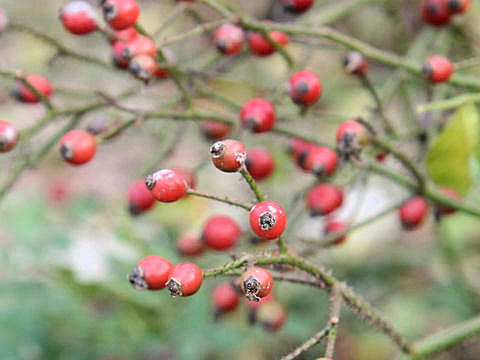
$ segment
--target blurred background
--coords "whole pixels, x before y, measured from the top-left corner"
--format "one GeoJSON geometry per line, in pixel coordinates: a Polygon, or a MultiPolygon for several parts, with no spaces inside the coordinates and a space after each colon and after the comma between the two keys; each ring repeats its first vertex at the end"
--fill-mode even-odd
{"type": "MultiPolygon", "coordinates": [[[[228,253],[209,251],[192,260],[204,269],[230,262],[230,253],[255,252],[275,248],[270,244],[252,244],[245,211],[192,196],[171,204],[158,203],[152,211],[134,218],[127,212],[127,189],[134,180],[141,179],[150,169],[179,166],[196,170],[197,189],[247,202],[254,200],[239,174],[220,173],[208,160],[209,143],[201,135],[198,122],[152,120],[127,129],[124,133],[100,145],[94,160],[78,168],[64,163],[56,149],[26,172],[0,203],[0,359],[116,359],[172,360],[177,359],[275,359],[289,352],[322,327],[328,316],[328,297],[324,291],[295,284],[275,282],[275,298],[288,312],[287,322],[274,334],[248,324],[245,306],[215,322],[210,298],[212,289],[221,279],[207,279],[197,295],[189,298],[172,298],[165,292],[137,292],[130,285],[125,277],[140,258],[152,254],[164,256],[174,263],[188,260],[176,253],[176,239],[185,232],[200,234],[207,218],[213,214],[229,214],[246,232],[237,247],[228,253]]],[[[327,267],[385,314],[411,341],[478,314],[480,303],[480,222],[475,218],[458,213],[435,223],[432,213],[418,231],[402,232],[396,211],[349,234],[345,245],[314,251],[309,260],[327,267]]],[[[338,124],[357,115],[369,116],[373,101],[357,79],[342,70],[343,48],[326,42],[293,38],[287,49],[300,64],[319,75],[325,90],[319,103],[303,118],[284,92],[289,70],[278,53],[267,58],[254,57],[245,51],[233,60],[219,58],[207,33],[169,46],[180,65],[193,71],[187,81],[208,93],[218,93],[240,106],[252,96],[265,96],[275,101],[281,126],[334,145],[334,135],[338,124]],[[201,77],[193,72],[216,70],[215,76],[201,77]]],[[[109,70],[57,54],[55,49],[26,33],[8,29],[0,35],[0,65],[5,68],[43,74],[51,80],[57,90],[51,101],[59,107],[79,106],[96,100],[100,91],[115,97],[130,89],[135,94],[121,101],[124,105],[146,109],[180,109],[170,102],[178,95],[170,79],[144,85],[125,72],[109,70]]],[[[404,55],[417,36],[430,39],[416,56],[418,60],[431,53],[446,53],[455,61],[479,55],[480,11],[477,3],[448,29],[436,30],[421,25],[417,1],[362,1],[363,5],[334,22],[335,28],[380,48],[404,55]]],[[[262,190],[286,208],[289,222],[285,239],[297,252],[322,237],[323,219],[309,217],[301,199],[314,177],[296,168],[287,151],[288,139],[277,134],[252,135],[236,127],[232,135],[248,147],[263,146],[273,153],[277,168],[270,178],[260,183],[262,190]]],[[[31,26],[51,36],[70,49],[111,62],[110,47],[100,32],[81,37],[66,33],[57,17],[64,0],[0,0],[11,21],[31,26]]],[[[408,192],[391,182],[346,165],[332,181],[345,190],[345,203],[334,217],[348,221],[360,222],[408,197],[408,192]]],[[[360,360],[393,359],[397,351],[390,340],[345,309],[342,314],[335,358],[360,360]]],[[[297,18],[283,12],[275,1],[233,1],[228,1],[256,18],[321,24],[332,6],[351,2],[317,0],[311,12],[297,18]]],[[[404,84],[388,104],[388,112],[397,127],[407,134],[411,128],[412,108],[428,99],[423,81],[406,74],[404,84]]],[[[0,118],[12,122],[19,130],[33,125],[45,112],[44,106],[20,104],[9,95],[14,81],[0,78],[0,118]]],[[[26,156],[38,150],[50,133],[59,128],[65,119],[58,119],[13,152],[0,156],[0,185],[26,156]]],[[[153,34],[178,5],[173,1],[142,1],[140,23],[153,34]]],[[[78,127],[84,128],[98,120],[113,124],[129,117],[109,107],[86,113],[78,127]]],[[[479,359],[480,347],[477,337],[435,359],[479,359]]],[[[197,25],[193,16],[185,12],[155,39],[161,41],[197,25]]],[[[394,69],[371,63],[372,81],[381,93],[391,83],[394,69]]],[[[195,99],[196,108],[237,116],[231,109],[206,97],[195,99]]],[[[473,171],[465,201],[477,205],[480,199],[478,178],[473,171]]],[[[406,139],[400,147],[418,161],[425,152],[416,140],[406,139]]],[[[435,136],[453,115],[449,112],[432,114],[435,136]]],[[[198,3],[191,6],[205,21],[215,19],[217,15],[198,3]]],[[[321,357],[325,346],[320,344],[299,358],[310,359],[321,357]]],[[[433,99],[456,94],[455,90],[444,86],[436,87],[433,99]]],[[[385,165],[403,171],[393,159],[386,158],[385,165]]]]}

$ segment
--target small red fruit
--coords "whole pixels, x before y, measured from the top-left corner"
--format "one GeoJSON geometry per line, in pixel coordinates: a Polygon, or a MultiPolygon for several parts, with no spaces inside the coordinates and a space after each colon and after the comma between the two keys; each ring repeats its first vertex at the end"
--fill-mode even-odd
{"type": "Polygon", "coordinates": [[[273,171],[275,167],[275,163],[273,157],[269,151],[263,148],[253,148],[247,151],[247,158],[245,162],[246,167],[248,171],[255,180],[262,180],[268,177],[273,171]]]}
{"type": "Polygon", "coordinates": [[[204,136],[208,140],[219,140],[227,136],[231,129],[230,125],[216,121],[206,120],[201,123],[201,130],[204,136]]]}
{"type": "Polygon", "coordinates": [[[287,317],[287,313],[282,305],[275,301],[272,301],[260,307],[257,312],[256,317],[257,322],[266,330],[270,332],[274,332],[279,330],[283,326],[286,321],[287,317]]]}
{"type": "Polygon", "coordinates": [[[141,180],[137,180],[131,184],[128,190],[129,212],[133,215],[138,215],[148,210],[153,207],[155,203],[155,199],[152,194],[146,186],[145,181],[141,180]]]}
{"type": "Polygon", "coordinates": [[[66,30],[73,34],[81,35],[90,33],[98,29],[97,18],[95,11],[92,6],[88,3],[84,1],[73,1],[61,7],[60,15],[62,23],[66,30]]]}
{"type": "Polygon", "coordinates": [[[18,138],[18,134],[15,128],[8,122],[0,120],[0,152],[6,152],[12,149],[17,144],[18,138]]]}
{"type": "Polygon", "coordinates": [[[60,140],[59,145],[59,149],[62,156],[66,161],[72,164],[77,165],[83,164],[92,159],[96,152],[96,146],[97,148],[95,137],[91,134],[82,130],[75,129],[67,132],[60,140]]]}
{"type": "Polygon", "coordinates": [[[315,144],[299,139],[294,138],[290,141],[289,145],[289,149],[296,164],[303,170],[308,171],[305,165],[306,156],[308,155],[308,151],[316,146],[315,144]]]}
{"type": "Polygon", "coordinates": [[[343,201],[343,195],[342,191],[333,186],[329,184],[320,184],[313,187],[309,192],[306,197],[307,207],[309,210],[311,216],[326,215],[330,213],[339,207],[340,207],[343,201]]]}
{"type": "Polygon", "coordinates": [[[155,60],[157,53],[157,48],[155,42],[151,39],[142,35],[138,35],[131,40],[127,42],[122,52],[122,57],[125,59],[131,59],[139,55],[145,55],[149,56],[155,60]]]}
{"type": "Polygon", "coordinates": [[[140,9],[138,4],[136,0],[102,0],[101,3],[103,10],[104,17],[111,27],[117,30],[122,30],[134,26],[138,18],[140,13],[140,9]]]}
{"type": "Polygon", "coordinates": [[[170,167],[171,171],[172,170],[181,176],[185,181],[188,187],[188,188],[192,189],[195,188],[195,175],[192,170],[186,168],[180,167],[170,167]]]}
{"type": "Polygon", "coordinates": [[[225,172],[235,172],[239,170],[243,167],[246,157],[246,151],[244,145],[236,140],[227,139],[214,143],[210,148],[210,152],[213,164],[219,169],[225,172]]]}
{"type": "MultiPolygon", "coordinates": [[[[435,214],[437,218],[443,215],[447,215],[452,214],[456,212],[456,209],[454,209],[446,205],[438,204],[437,203],[435,214]]],[[[458,201],[462,201],[463,199],[462,195],[461,195],[453,189],[445,187],[441,187],[440,189],[443,193],[446,196],[454,200],[458,201]]]]}
{"type": "Polygon", "coordinates": [[[192,263],[180,263],[175,265],[170,273],[166,286],[170,292],[170,295],[174,297],[177,296],[190,296],[197,292],[201,286],[203,279],[203,275],[201,269],[196,265],[192,263]]]}
{"type": "Polygon", "coordinates": [[[139,261],[136,266],[128,276],[128,279],[134,288],[138,290],[143,290],[147,289],[152,290],[159,290],[165,288],[166,283],[173,268],[173,265],[165,258],[158,256],[147,256],[139,261]]]}
{"type": "Polygon", "coordinates": [[[214,42],[218,51],[225,55],[233,55],[237,53],[242,49],[245,38],[244,32],[242,28],[234,24],[224,24],[219,27],[215,33],[214,38],[214,42]]]}
{"type": "MultiPolygon", "coordinates": [[[[274,53],[276,49],[261,33],[257,32],[251,32],[248,36],[248,42],[250,50],[253,53],[260,56],[266,56],[270,55],[274,53]]],[[[286,46],[289,42],[289,36],[283,32],[277,31],[272,31],[268,33],[272,40],[280,46],[282,47],[286,46]]]]}
{"type": "Polygon", "coordinates": [[[369,144],[369,132],[365,126],[356,120],[349,120],[344,122],[338,127],[336,135],[337,149],[338,153],[343,159],[348,160],[351,158],[358,159],[362,148],[369,144]]]}
{"type": "MultiPolygon", "coordinates": [[[[49,80],[43,76],[38,74],[31,74],[26,77],[26,79],[43,97],[48,98],[53,92],[53,88],[49,80]]],[[[13,91],[14,95],[21,101],[29,103],[35,103],[39,102],[39,100],[33,91],[30,90],[23,82],[19,80],[16,85],[13,91]]]]}
{"type": "Polygon", "coordinates": [[[332,175],[336,168],[338,163],[338,156],[333,150],[328,147],[322,146],[317,146],[310,149],[306,154],[304,162],[304,167],[309,171],[313,172],[316,176],[321,178],[326,177],[332,175]]]}
{"type": "Polygon", "coordinates": [[[458,14],[466,12],[470,5],[471,0],[447,0],[447,7],[450,14],[458,14]]]}
{"type": "Polygon", "coordinates": [[[259,302],[261,298],[267,297],[271,291],[273,287],[273,279],[269,271],[263,268],[259,267],[252,267],[243,273],[241,277],[241,289],[247,298],[251,301],[259,302]]]}
{"type": "Polygon", "coordinates": [[[412,198],[403,204],[399,209],[399,216],[401,224],[404,230],[413,230],[419,227],[423,221],[428,211],[428,205],[425,199],[422,197],[417,196],[412,198]]]}
{"type": "Polygon", "coordinates": [[[311,105],[316,102],[322,93],[322,86],[316,74],[309,71],[304,70],[295,73],[291,76],[288,85],[288,93],[293,102],[299,105],[307,106],[311,105]]]}
{"type": "MultiPolygon", "coordinates": [[[[347,224],[341,221],[339,221],[328,219],[324,229],[325,234],[327,235],[331,234],[340,233],[346,230],[347,228],[347,224]]],[[[339,235],[335,240],[333,244],[338,245],[344,243],[346,239],[346,235],[339,235]]]]}
{"type": "Polygon", "coordinates": [[[203,241],[197,236],[192,235],[188,234],[184,234],[178,239],[177,244],[177,248],[180,253],[185,256],[193,256],[202,253],[205,247],[203,241]]]}
{"type": "Polygon", "coordinates": [[[280,0],[280,3],[283,4],[284,9],[290,12],[297,13],[301,13],[306,11],[313,5],[314,1],[315,0],[280,0]]]}
{"type": "Polygon", "coordinates": [[[428,79],[431,82],[435,83],[444,82],[448,81],[454,70],[453,64],[447,58],[440,56],[432,56],[427,59],[423,65],[422,71],[428,79]]]}
{"type": "Polygon", "coordinates": [[[186,182],[184,178],[176,172],[170,169],[163,169],[145,177],[145,182],[146,186],[157,200],[163,202],[173,202],[181,198],[186,194],[187,188],[186,182]]]}
{"type": "Polygon", "coordinates": [[[355,51],[350,51],[352,52],[347,53],[344,59],[344,66],[346,71],[350,74],[362,75],[366,75],[368,70],[368,63],[363,55],[359,52],[355,51]]]}
{"type": "Polygon", "coordinates": [[[257,203],[250,211],[249,219],[250,225],[255,234],[264,239],[269,239],[267,240],[278,238],[283,232],[286,226],[287,218],[286,220],[286,215],[282,207],[278,204],[272,201],[262,201],[264,202],[257,203]]]}
{"type": "Polygon", "coordinates": [[[129,65],[130,59],[124,56],[125,52],[126,54],[126,49],[128,45],[128,43],[123,41],[115,41],[112,47],[112,55],[113,63],[118,67],[124,69],[129,67],[129,65]]]}
{"type": "Polygon", "coordinates": [[[450,19],[450,14],[449,9],[447,5],[447,0],[423,0],[420,6],[421,15],[424,21],[430,25],[439,26],[444,25],[449,23],[450,19]]]}
{"type": "Polygon", "coordinates": [[[236,309],[239,303],[240,298],[238,294],[229,282],[225,282],[216,286],[212,294],[212,302],[218,314],[219,313],[225,313],[230,312],[236,309]]]}
{"type": "Polygon", "coordinates": [[[213,249],[218,250],[224,250],[232,248],[235,244],[241,234],[241,230],[235,222],[226,216],[212,216],[207,222],[205,226],[203,231],[202,238],[206,245],[213,249]]]}
{"type": "Polygon", "coordinates": [[[259,133],[264,132],[269,130],[274,127],[276,117],[275,110],[273,106],[268,100],[261,98],[255,98],[250,100],[244,104],[241,110],[240,116],[240,120],[243,127],[248,129],[255,133],[259,133]]]}
{"type": "Polygon", "coordinates": [[[137,78],[147,83],[154,76],[158,69],[156,61],[151,56],[145,55],[136,55],[130,62],[129,67],[129,71],[137,78]]]}

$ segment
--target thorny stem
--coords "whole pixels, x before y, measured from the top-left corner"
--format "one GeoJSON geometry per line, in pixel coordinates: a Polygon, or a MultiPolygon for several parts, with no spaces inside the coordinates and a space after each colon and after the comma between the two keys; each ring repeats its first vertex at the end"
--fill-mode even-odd
{"type": "Polygon", "coordinates": [[[311,337],[301,345],[294,350],[290,353],[279,359],[282,360],[292,360],[296,358],[308,350],[312,347],[317,344],[324,338],[328,335],[331,329],[331,324],[329,323],[322,329],[311,337]]]}
{"type": "Polygon", "coordinates": [[[325,354],[325,359],[333,359],[336,338],[338,325],[340,317],[341,307],[342,303],[342,299],[340,289],[338,286],[332,287],[331,296],[331,300],[330,319],[329,319],[331,327],[327,339],[327,344],[325,354]]]}

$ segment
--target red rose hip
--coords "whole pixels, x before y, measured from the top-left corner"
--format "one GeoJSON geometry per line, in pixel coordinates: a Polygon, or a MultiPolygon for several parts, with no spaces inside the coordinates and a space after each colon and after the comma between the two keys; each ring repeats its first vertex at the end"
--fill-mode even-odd
{"type": "Polygon", "coordinates": [[[363,55],[359,52],[355,51],[350,51],[344,58],[344,67],[346,71],[350,74],[361,75],[366,75],[368,70],[368,63],[363,55]]]}
{"type": "Polygon", "coordinates": [[[219,27],[215,33],[214,38],[214,42],[216,47],[219,52],[225,55],[233,55],[238,53],[242,49],[245,38],[244,32],[242,28],[234,24],[224,24],[219,27]]]}
{"type": "MultiPolygon", "coordinates": [[[[274,53],[276,49],[261,33],[257,32],[251,32],[248,36],[248,42],[251,52],[257,55],[262,56],[266,56],[270,55],[274,53]]],[[[286,46],[289,42],[289,38],[287,34],[279,31],[270,31],[269,35],[272,41],[282,47],[286,46]]]]}
{"type": "Polygon", "coordinates": [[[399,216],[402,227],[406,230],[413,230],[419,227],[423,221],[425,217],[428,212],[428,205],[425,199],[421,197],[417,196],[410,199],[402,205],[399,209],[399,216]]]}
{"type": "Polygon", "coordinates": [[[147,256],[138,262],[137,265],[128,276],[128,279],[134,288],[138,290],[143,290],[147,289],[152,290],[159,290],[165,288],[166,283],[173,268],[173,265],[165,258],[158,256],[147,256]]]}
{"type": "Polygon", "coordinates": [[[187,186],[184,178],[176,172],[170,169],[162,169],[146,177],[145,180],[146,187],[150,190],[152,194],[158,201],[165,202],[173,202],[181,198],[186,194],[187,186]]]}
{"type": "Polygon", "coordinates": [[[202,238],[206,245],[211,248],[217,250],[224,250],[232,248],[241,234],[241,230],[238,226],[233,220],[226,216],[213,216],[208,219],[203,231],[202,238]]]}
{"type": "Polygon", "coordinates": [[[210,152],[212,161],[215,166],[220,170],[227,172],[235,172],[240,170],[244,165],[246,157],[246,151],[244,145],[236,140],[227,139],[214,143],[210,148],[210,152]]]}
{"type": "Polygon", "coordinates": [[[15,128],[8,122],[0,120],[0,152],[6,152],[14,148],[17,143],[18,139],[18,134],[15,128]]]}
{"type": "MultiPolygon", "coordinates": [[[[52,86],[49,80],[43,76],[38,74],[31,74],[26,77],[26,79],[31,85],[34,88],[44,97],[47,98],[51,96],[54,91],[52,86]]],[[[39,102],[39,100],[34,92],[21,81],[18,80],[16,86],[13,91],[14,95],[21,101],[29,103],[35,103],[39,102]]]]}
{"type": "Polygon", "coordinates": [[[422,70],[423,72],[430,82],[437,83],[444,82],[448,81],[454,70],[453,64],[447,58],[440,56],[432,56],[426,60],[423,66],[422,70]]]}
{"type": "Polygon", "coordinates": [[[330,213],[339,207],[340,207],[343,201],[343,196],[342,191],[333,186],[329,184],[320,184],[315,186],[311,189],[307,195],[306,200],[306,204],[311,216],[326,215],[330,213]]]}
{"type": "Polygon", "coordinates": [[[305,106],[310,106],[318,100],[322,93],[322,86],[317,76],[313,73],[305,70],[294,73],[290,78],[288,85],[288,94],[294,103],[305,106]]]}
{"type": "Polygon", "coordinates": [[[201,123],[201,130],[204,137],[208,140],[218,140],[222,139],[227,136],[231,129],[230,125],[216,121],[206,120],[201,123]]]}
{"type": "Polygon", "coordinates": [[[422,18],[427,23],[434,26],[441,26],[449,23],[451,17],[447,3],[447,0],[423,0],[420,6],[420,10],[422,18]]]}
{"type": "Polygon", "coordinates": [[[150,191],[146,186],[144,180],[137,180],[131,184],[128,190],[128,194],[129,210],[132,215],[138,215],[148,210],[153,207],[155,203],[155,199],[150,191]]]}
{"type": "Polygon", "coordinates": [[[332,175],[336,168],[338,163],[338,157],[336,153],[331,149],[327,147],[323,146],[317,146],[310,149],[306,154],[304,162],[304,168],[309,171],[310,171],[318,177],[326,177],[332,175]]]}
{"type": "Polygon", "coordinates": [[[275,167],[274,159],[270,152],[263,148],[253,148],[247,151],[247,158],[245,162],[246,167],[252,178],[258,181],[267,178],[273,171],[275,167]]]}
{"type": "Polygon", "coordinates": [[[96,152],[96,141],[94,136],[88,132],[81,130],[76,129],[68,131],[60,140],[59,145],[60,152],[65,161],[75,165],[84,164],[92,159],[96,152]]]}
{"type": "Polygon", "coordinates": [[[177,249],[181,255],[188,256],[194,256],[202,253],[205,247],[203,241],[197,236],[189,234],[184,234],[178,239],[177,244],[177,249]]]}
{"type": "MultiPolygon", "coordinates": [[[[328,219],[324,229],[325,234],[328,235],[333,234],[340,233],[346,230],[347,228],[347,224],[341,221],[339,221],[328,219]]],[[[344,243],[346,240],[346,235],[340,235],[334,240],[333,245],[338,245],[344,243]]]]}
{"type": "Polygon", "coordinates": [[[212,294],[212,302],[215,308],[218,313],[225,313],[230,312],[236,309],[239,303],[240,299],[238,294],[229,282],[223,282],[215,287],[212,294]]]}
{"type": "Polygon", "coordinates": [[[192,263],[180,263],[175,265],[170,273],[166,286],[170,292],[170,295],[174,297],[177,296],[190,296],[197,292],[200,288],[203,280],[203,275],[201,269],[196,265],[192,263]]]}
{"type": "Polygon", "coordinates": [[[121,30],[132,27],[136,22],[138,18],[140,13],[140,9],[138,4],[136,0],[102,0],[101,3],[105,20],[108,22],[111,27],[117,30],[121,30]]]}
{"type": "Polygon", "coordinates": [[[272,201],[264,201],[257,204],[251,209],[249,219],[250,225],[255,234],[264,239],[268,239],[269,240],[277,238],[282,234],[286,226],[287,218],[286,220],[286,215],[282,207],[278,204],[272,201]]]}
{"type": "Polygon", "coordinates": [[[60,17],[64,27],[68,31],[73,34],[80,35],[87,34],[94,31],[98,29],[97,18],[95,11],[92,6],[88,3],[84,1],[73,1],[63,6],[60,12],[60,17]]]}
{"type": "Polygon", "coordinates": [[[247,298],[251,301],[259,302],[261,298],[263,298],[270,294],[273,287],[273,279],[269,271],[263,268],[259,267],[252,267],[243,273],[241,277],[241,289],[247,298]]]}
{"type": "Polygon", "coordinates": [[[269,130],[274,127],[276,116],[275,111],[273,106],[268,100],[261,98],[254,98],[245,103],[242,108],[240,114],[240,120],[243,127],[248,129],[255,133],[259,133],[264,132],[269,130]]]}
{"type": "Polygon", "coordinates": [[[285,10],[290,12],[297,13],[301,13],[306,11],[313,5],[314,1],[315,0],[280,0],[280,2],[283,6],[285,10]]]}

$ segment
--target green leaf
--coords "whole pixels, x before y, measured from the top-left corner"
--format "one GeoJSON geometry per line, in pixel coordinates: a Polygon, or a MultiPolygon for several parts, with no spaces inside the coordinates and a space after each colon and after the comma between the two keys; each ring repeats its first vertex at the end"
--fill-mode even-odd
{"type": "Polygon", "coordinates": [[[468,104],[459,108],[453,118],[448,124],[433,144],[427,154],[427,166],[429,174],[436,183],[449,187],[463,194],[469,189],[472,179],[470,160],[472,156],[479,155],[478,147],[479,143],[478,128],[479,116],[474,104],[468,104]]]}

